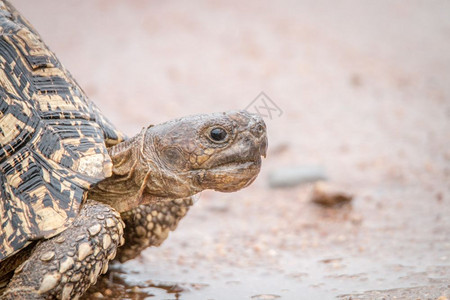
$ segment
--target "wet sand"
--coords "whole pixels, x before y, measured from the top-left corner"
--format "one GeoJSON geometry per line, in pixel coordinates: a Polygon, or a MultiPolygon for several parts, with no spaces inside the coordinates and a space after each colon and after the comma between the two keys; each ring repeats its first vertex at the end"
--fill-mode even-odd
{"type": "Polygon", "coordinates": [[[137,259],[115,267],[84,299],[93,299],[102,294],[106,298],[157,299],[327,299],[338,297],[345,299],[445,299],[450,297],[450,24],[448,1],[423,2],[359,1],[245,1],[158,2],[154,1],[47,1],[32,2],[21,0],[12,2],[31,22],[88,94],[114,123],[129,135],[137,133],[141,127],[189,114],[245,108],[263,90],[284,113],[266,119],[269,137],[269,153],[260,176],[250,188],[231,194],[205,192],[176,230],[161,247],[148,249],[137,259]],[[330,181],[355,194],[352,204],[334,208],[324,208],[310,202],[311,184],[285,189],[271,189],[268,184],[268,174],[280,166],[323,166],[330,181]]]}

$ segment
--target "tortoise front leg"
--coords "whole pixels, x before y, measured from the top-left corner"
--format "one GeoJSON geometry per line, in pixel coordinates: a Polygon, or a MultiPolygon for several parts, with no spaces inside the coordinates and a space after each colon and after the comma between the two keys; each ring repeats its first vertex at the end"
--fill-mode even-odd
{"type": "Polygon", "coordinates": [[[153,204],[141,205],[129,211],[122,213],[121,216],[126,225],[124,233],[125,241],[125,245],[119,248],[117,258],[121,263],[134,258],[140,254],[140,252],[150,246],[159,246],[167,237],[170,231],[175,230],[179,222],[186,214],[189,208],[193,203],[191,197],[172,200],[163,201],[153,204]]]}
{"type": "Polygon", "coordinates": [[[123,242],[123,224],[118,213],[108,205],[88,200],[70,227],[60,234],[50,239],[40,242],[33,251],[29,258],[15,270],[15,274],[8,285],[2,299],[78,299],[90,286],[96,282],[98,276],[106,272],[108,267],[108,261],[115,257],[117,249],[123,242]]]}

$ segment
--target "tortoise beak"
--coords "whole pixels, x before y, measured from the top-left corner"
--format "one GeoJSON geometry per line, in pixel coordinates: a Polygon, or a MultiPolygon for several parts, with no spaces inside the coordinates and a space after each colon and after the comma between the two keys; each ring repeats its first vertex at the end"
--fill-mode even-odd
{"type": "Polygon", "coordinates": [[[260,145],[259,150],[261,156],[265,158],[266,158],[268,145],[268,140],[266,135],[264,135],[264,138],[260,145]]]}

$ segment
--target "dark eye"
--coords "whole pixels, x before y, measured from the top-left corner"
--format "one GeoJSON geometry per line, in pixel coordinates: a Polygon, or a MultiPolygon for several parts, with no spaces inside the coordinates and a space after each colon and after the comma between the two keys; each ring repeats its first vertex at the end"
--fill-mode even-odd
{"type": "Polygon", "coordinates": [[[210,131],[210,136],[211,140],[215,141],[216,142],[221,142],[225,140],[226,140],[227,136],[227,132],[222,128],[218,127],[214,128],[210,131]]]}

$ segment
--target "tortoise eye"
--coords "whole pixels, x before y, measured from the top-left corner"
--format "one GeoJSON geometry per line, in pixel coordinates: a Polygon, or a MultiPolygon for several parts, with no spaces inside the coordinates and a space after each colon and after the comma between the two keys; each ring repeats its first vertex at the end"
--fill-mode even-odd
{"type": "Polygon", "coordinates": [[[223,128],[219,127],[216,127],[212,129],[211,130],[209,133],[209,136],[212,141],[215,142],[224,142],[227,138],[227,133],[223,128]]]}

